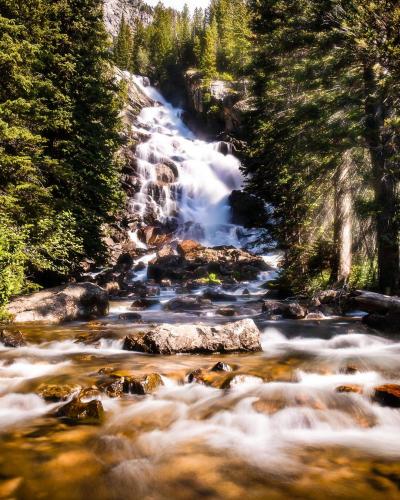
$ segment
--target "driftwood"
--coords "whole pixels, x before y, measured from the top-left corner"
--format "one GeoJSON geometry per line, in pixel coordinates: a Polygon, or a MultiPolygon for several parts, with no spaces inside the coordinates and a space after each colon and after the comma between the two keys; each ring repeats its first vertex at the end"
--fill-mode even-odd
{"type": "Polygon", "coordinates": [[[379,313],[384,314],[389,313],[400,313],[400,297],[393,297],[380,294],[372,292],[357,290],[353,295],[353,299],[357,305],[361,309],[367,312],[372,313],[379,313]]]}

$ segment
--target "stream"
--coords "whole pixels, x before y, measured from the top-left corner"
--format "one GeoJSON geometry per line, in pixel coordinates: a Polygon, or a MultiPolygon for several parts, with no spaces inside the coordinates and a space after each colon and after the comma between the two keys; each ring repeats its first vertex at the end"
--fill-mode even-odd
{"type": "MultiPolygon", "coordinates": [[[[19,326],[28,343],[14,350],[0,346],[0,498],[69,500],[94,499],[230,499],[345,498],[396,499],[400,497],[400,410],[380,405],[371,398],[374,387],[389,383],[400,383],[400,341],[396,338],[386,338],[366,329],[356,317],[329,317],[322,321],[266,320],[258,304],[265,292],[262,284],[276,276],[279,254],[271,249],[264,257],[271,267],[255,281],[243,283],[229,290],[236,300],[214,303],[206,310],[187,312],[165,311],[164,304],[182,294],[175,286],[162,286],[156,304],[141,313],[143,323],[120,319],[121,314],[129,312],[133,297],[113,301],[109,316],[98,321],[80,322],[57,326],[29,324],[19,326]],[[161,323],[222,323],[234,320],[217,314],[216,307],[234,307],[237,311],[234,321],[252,317],[262,333],[262,353],[155,356],[122,350],[124,337],[146,325],[161,323]],[[91,399],[100,399],[106,412],[102,425],[71,425],[53,416],[62,403],[44,401],[37,393],[42,384],[68,385],[92,389],[91,399]],[[105,372],[122,376],[160,374],[163,385],[148,395],[126,394],[115,399],[99,392],[96,385],[105,372]],[[233,369],[229,386],[219,385],[227,373],[208,372],[219,361],[233,369]],[[199,368],[212,374],[210,384],[190,382],[190,374],[199,368]],[[340,386],[362,386],[362,392],[337,392],[340,386]],[[81,340],[98,333],[96,343],[81,340]]],[[[197,140],[180,119],[180,112],[167,103],[157,91],[138,80],[145,93],[161,104],[141,111],[138,128],[148,138],[138,147],[141,188],[132,203],[137,211],[155,210],[160,220],[175,218],[177,237],[193,238],[208,246],[226,244],[247,247],[255,242],[258,233],[230,224],[227,197],[242,185],[238,159],[219,152],[218,145],[197,140]],[[154,164],[166,158],[174,162],[178,171],[177,182],[154,195],[154,164]]],[[[154,255],[143,246],[144,256],[140,259],[147,265],[154,255]]],[[[146,281],[146,268],[132,279],[146,281]]],[[[190,294],[199,296],[206,287],[201,285],[190,294]]]]}

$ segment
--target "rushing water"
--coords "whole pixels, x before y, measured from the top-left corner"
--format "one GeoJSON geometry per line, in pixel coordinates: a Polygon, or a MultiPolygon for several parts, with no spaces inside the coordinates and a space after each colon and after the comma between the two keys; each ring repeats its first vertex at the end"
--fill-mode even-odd
{"type": "MultiPolygon", "coordinates": [[[[275,270],[260,276],[259,282],[247,283],[231,291],[237,301],[218,305],[234,306],[238,311],[237,319],[252,316],[261,330],[263,351],[255,354],[199,356],[151,356],[122,350],[123,337],[142,326],[119,318],[120,313],[129,311],[130,299],[113,303],[110,316],[101,321],[64,326],[24,325],[20,327],[27,340],[27,345],[17,349],[0,348],[0,498],[72,500],[91,499],[213,499],[362,498],[399,498],[400,476],[400,410],[381,406],[371,400],[371,395],[376,385],[400,382],[400,342],[373,334],[352,318],[333,318],[322,321],[265,321],[260,311],[261,283],[274,277],[275,270]],[[100,379],[99,371],[104,368],[134,375],[160,373],[165,384],[153,394],[145,396],[128,395],[114,399],[98,394],[107,413],[102,426],[70,426],[54,417],[54,412],[62,403],[46,403],[36,393],[41,384],[69,384],[81,388],[93,387],[100,379]],[[217,389],[220,375],[215,375],[211,386],[188,382],[188,374],[197,368],[210,369],[218,360],[230,364],[237,377],[229,389],[217,389]],[[93,332],[101,333],[99,343],[85,345],[76,338],[93,332]],[[362,385],[363,393],[338,393],[336,388],[345,385],[362,385]]],[[[138,146],[144,183],[134,202],[139,210],[153,201],[149,192],[154,154],[176,160],[180,174],[175,187],[180,196],[172,196],[166,187],[164,202],[156,206],[160,218],[178,217],[182,228],[195,225],[202,231],[204,242],[237,242],[237,228],[229,224],[226,203],[229,192],[241,184],[237,159],[217,153],[215,145],[197,141],[181,122],[176,111],[150,88],[146,92],[163,104],[143,111],[140,126],[150,134],[148,141],[138,146]]],[[[177,294],[173,287],[161,288],[160,302],[141,314],[145,323],[220,323],[228,320],[216,314],[216,305],[196,313],[167,313],[161,306],[177,294]]],[[[278,255],[266,257],[268,263],[277,263],[278,255]]],[[[141,260],[146,264],[153,255],[145,255],[141,260]]],[[[135,277],[145,280],[145,270],[135,277]]]]}

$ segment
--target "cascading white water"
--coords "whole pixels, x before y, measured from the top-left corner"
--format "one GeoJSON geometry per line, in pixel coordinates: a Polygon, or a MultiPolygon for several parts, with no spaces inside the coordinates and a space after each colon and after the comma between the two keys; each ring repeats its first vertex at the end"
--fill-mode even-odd
{"type": "Polygon", "coordinates": [[[143,109],[138,118],[138,122],[135,131],[146,136],[148,140],[137,146],[138,169],[140,188],[133,201],[134,209],[143,215],[147,212],[154,213],[160,222],[165,222],[172,218],[176,219],[178,223],[177,235],[181,237],[191,237],[209,246],[225,244],[239,246],[238,227],[230,223],[230,208],[228,204],[228,198],[232,191],[241,188],[243,183],[239,160],[231,154],[224,155],[218,151],[218,143],[209,143],[196,139],[192,132],[186,127],[181,118],[182,110],[172,107],[156,89],[150,86],[140,77],[132,77],[143,93],[156,102],[155,106],[143,109]],[[163,167],[175,176],[170,183],[160,181],[163,167]]]}

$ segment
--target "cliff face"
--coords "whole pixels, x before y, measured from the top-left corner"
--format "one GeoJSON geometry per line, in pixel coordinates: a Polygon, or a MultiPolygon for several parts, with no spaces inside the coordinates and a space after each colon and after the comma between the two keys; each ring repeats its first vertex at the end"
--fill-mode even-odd
{"type": "Polygon", "coordinates": [[[106,29],[113,36],[117,36],[120,22],[123,16],[128,24],[134,27],[136,21],[139,17],[145,24],[151,23],[153,9],[141,0],[104,0],[104,17],[106,29]]]}
{"type": "Polygon", "coordinates": [[[224,132],[237,138],[240,138],[242,134],[243,115],[250,110],[250,100],[248,96],[247,82],[245,80],[229,82],[231,81],[214,80],[207,84],[196,71],[191,70],[186,73],[185,77],[187,100],[187,108],[189,112],[188,120],[192,126],[194,120],[200,128],[205,126],[209,132],[213,135],[224,132]]]}

